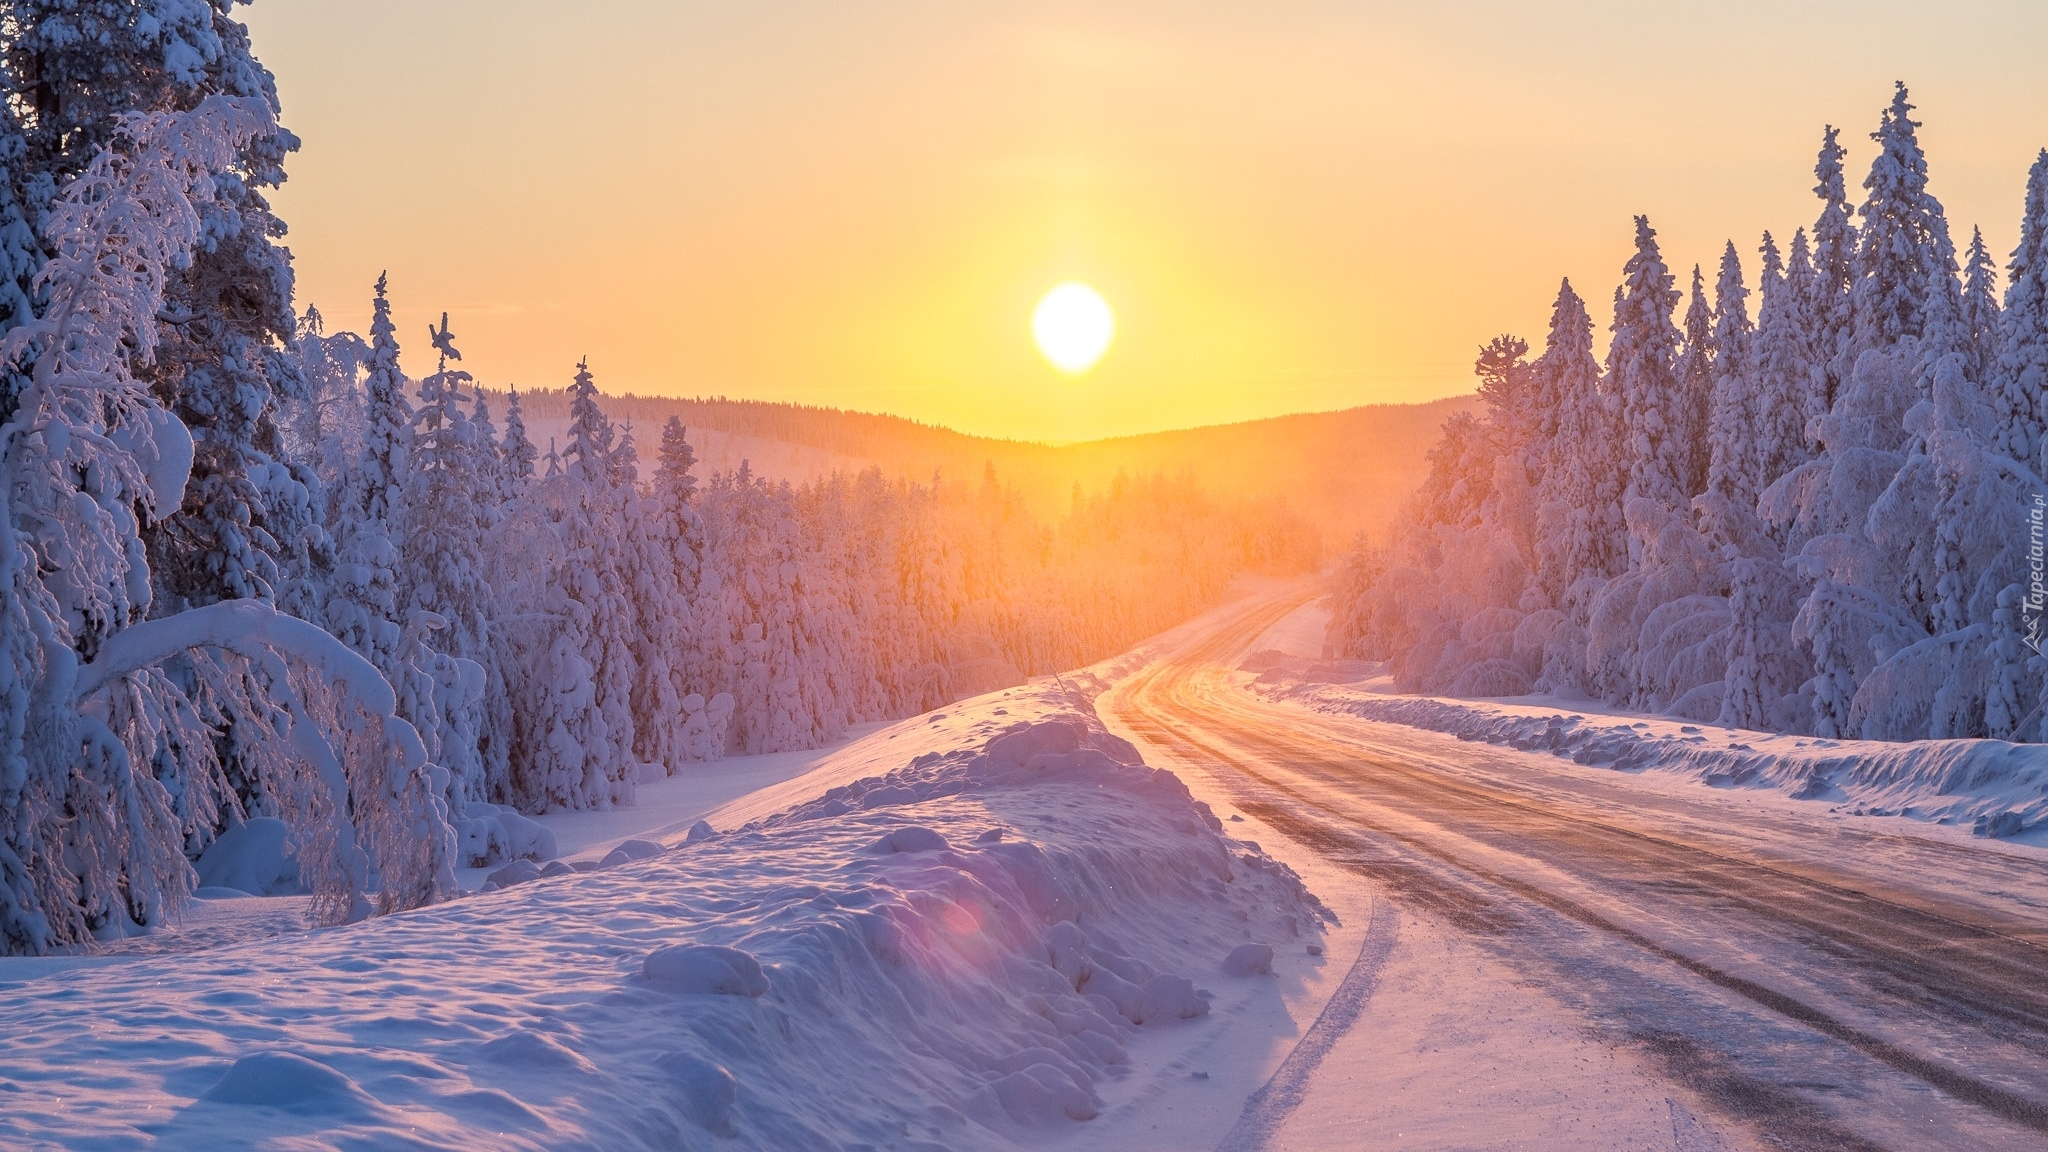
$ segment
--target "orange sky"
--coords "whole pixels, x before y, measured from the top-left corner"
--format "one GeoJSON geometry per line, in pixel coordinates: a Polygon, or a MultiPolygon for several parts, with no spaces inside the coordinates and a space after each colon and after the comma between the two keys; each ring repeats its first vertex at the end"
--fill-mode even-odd
{"type": "Polygon", "coordinates": [[[1811,223],[1810,169],[1823,122],[1843,124],[1858,182],[1893,78],[1912,84],[1938,192],[1963,243],[1979,222],[2002,260],[2014,242],[2025,168],[2048,137],[2048,4],[1802,3],[1477,3],[895,3],[459,0],[261,0],[243,14],[305,146],[277,198],[297,260],[301,297],[342,327],[365,327],[372,281],[388,267],[412,371],[424,370],[425,323],[448,310],[469,367],[489,383],[563,385],[586,354],[605,392],[723,394],[892,412],[987,435],[1066,440],[1466,392],[1474,346],[1503,329],[1540,341],[1558,276],[1569,274],[1600,315],[1629,249],[1632,213],[1649,212],[1675,265],[1715,259],[1726,237],[1753,253],[1758,231],[1811,223]],[[1030,344],[1029,312],[1043,291],[1068,278],[1091,282],[1118,312],[1117,342],[1095,371],[1070,380],[1046,365],[1030,344]]]}

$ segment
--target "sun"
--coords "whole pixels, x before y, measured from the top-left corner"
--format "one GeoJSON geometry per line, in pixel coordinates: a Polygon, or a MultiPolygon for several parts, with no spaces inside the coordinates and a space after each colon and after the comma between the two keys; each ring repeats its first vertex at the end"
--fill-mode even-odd
{"type": "Polygon", "coordinates": [[[1115,318],[1106,301],[1091,287],[1078,281],[1069,281],[1054,287],[1038,303],[1032,316],[1032,332],[1039,350],[1054,367],[1067,375],[1078,375],[1087,371],[1099,361],[1111,342],[1115,328],[1115,318]]]}

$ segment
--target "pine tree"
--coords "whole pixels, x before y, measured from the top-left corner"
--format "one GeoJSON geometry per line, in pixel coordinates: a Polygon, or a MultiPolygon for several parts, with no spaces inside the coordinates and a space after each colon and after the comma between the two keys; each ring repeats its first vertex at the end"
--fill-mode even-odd
{"type": "Polygon", "coordinates": [[[411,521],[400,548],[406,563],[408,622],[439,620],[431,638],[421,634],[420,643],[435,654],[431,662],[436,682],[437,762],[451,774],[450,808],[463,818],[470,802],[486,801],[506,790],[511,724],[490,623],[497,597],[486,575],[484,548],[500,514],[497,482],[492,474],[496,448],[486,429],[477,426],[464,411],[462,389],[472,384],[471,374],[450,366],[461,359],[444,312],[439,328],[430,327],[430,338],[439,355],[436,371],[422,379],[412,424],[413,449],[404,482],[411,521]]]}
{"type": "MultiPolygon", "coordinates": [[[[45,261],[44,249],[32,220],[31,208],[25,201],[26,189],[21,178],[26,172],[27,140],[13,108],[0,109],[0,338],[36,317],[33,280],[45,261]]],[[[12,419],[19,394],[29,386],[32,366],[9,365],[0,368],[0,424],[12,419]]],[[[21,87],[9,72],[10,61],[0,52],[0,82],[9,93],[21,87]]]]}
{"type": "Polygon", "coordinates": [[[488,497],[495,505],[507,497],[505,464],[499,444],[499,434],[494,422],[486,393],[481,387],[474,388],[474,402],[468,419],[473,435],[473,448],[488,497]]]}
{"type": "Polygon", "coordinates": [[[623,429],[610,458],[612,483],[618,487],[630,489],[638,485],[639,477],[637,448],[629,419],[623,429]]]}
{"type": "MultiPolygon", "coordinates": [[[[230,598],[274,596],[281,578],[280,558],[298,556],[318,541],[317,514],[301,473],[279,465],[275,405],[298,395],[302,385],[288,348],[296,328],[291,306],[292,272],[265,190],[283,182],[283,162],[299,141],[275,123],[243,145],[223,175],[220,193],[199,207],[206,238],[166,292],[165,313],[148,378],[153,391],[193,431],[196,457],[184,507],[145,529],[160,610],[230,598]]],[[[230,6],[167,0],[82,5],[68,0],[22,0],[10,6],[4,55],[12,89],[5,117],[13,121],[19,161],[0,166],[14,186],[0,203],[13,202],[46,246],[52,198],[113,139],[122,113],[193,108],[212,95],[227,95],[279,110],[272,76],[252,55],[246,28],[230,16],[230,6]]]]}
{"type": "Polygon", "coordinates": [[[1623,478],[1614,450],[1618,421],[1613,398],[1601,388],[1599,366],[1592,354],[1592,323],[1583,302],[1566,280],[1561,285],[1554,307],[1546,349],[1534,366],[1546,389],[1559,396],[1558,427],[1537,494],[1539,528],[1537,549],[1539,579],[1552,603],[1563,607],[1573,586],[1583,579],[1603,580],[1619,572],[1627,560],[1620,543],[1624,531],[1620,505],[1623,478]]]}
{"type": "Polygon", "coordinates": [[[1684,463],[1683,490],[1688,497],[1706,491],[1711,457],[1708,433],[1713,400],[1715,365],[1719,352],[1714,335],[1714,313],[1707,301],[1701,267],[1694,265],[1690,301],[1685,317],[1684,342],[1674,368],[1678,390],[1672,422],[1677,442],[1690,450],[1684,463]]]}
{"type": "MultiPolygon", "coordinates": [[[[1479,378],[1478,393],[1487,408],[1487,423],[1493,431],[1495,441],[1503,452],[1521,453],[1542,438],[1539,415],[1533,402],[1535,389],[1526,359],[1527,343],[1518,337],[1504,334],[1495,337],[1481,349],[1475,361],[1475,375],[1479,378]]],[[[986,476],[983,483],[993,483],[993,476],[986,476]]]]}
{"type": "Polygon", "coordinates": [[[2031,167],[2026,188],[2020,238],[2008,267],[2010,281],[1999,326],[1997,361],[1988,374],[1995,414],[1997,447],[2011,459],[2036,469],[2048,420],[2048,334],[2048,149],[2044,149],[2031,167]]]}
{"type": "Polygon", "coordinates": [[[672,415],[663,427],[651,499],[659,527],[648,534],[665,544],[675,595],[664,614],[667,667],[681,708],[666,715],[666,725],[679,730],[663,738],[678,740],[682,760],[710,760],[722,755],[727,744],[727,723],[735,704],[732,696],[724,692],[704,653],[706,635],[714,626],[719,590],[708,563],[709,544],[705,522],[694,503],[697,481],[692,472],[696,458],[680,419],[672,415]]]}
{"type": "Polygon", "coordinates": [[[319,623],[375,667],[390,685],[400,714],[422,735],[430,760],[440,757],[439,737],[442,727],[431,657],[409,620],[410,569],[402,550],[412,521],[410,501],[414,442],[413,412],[398,359],[400,350],[392,320],[386,278],[381,274],[375,288],[365,392],[362,455],[350,470],[334,521],[335,563],[327,579],[319,623]]]}
{"type": "Polygon", "coordinates": [[[439,329],[430,326],[430,337],[440,356],[436,371],[419,381],[419,406],[412,415],[412,449],[404,477],[407,505],[415,515],[404,536],[409,575],[409,608],[440,615],[447,630],[436,646],[453,655],[475,659],[488,648],[490,589],[482,574],[481,545],[494,520],[494,493],[485,472],[485,443],[463,409],[462,388],[473,381],[469,373],[449,365],[461,361],[444,313],[439,329]]]}
{"type": "Polygon", "coordinates": [[[1748,289],[1744,283],[1740,261],[1732,240],[1728,242],[1723,253],[1716,284],[1713,312],[1713,340],[1718,353],[1712,367],[1709,443],[1709,491],[1719,492],[1739,508],[1753,509],[1761,486],[1755,452],[1754,421],[1763,414],[1755,412],[1751,350],[1752,324],[1747,311],[1748,289]]]}
{"type": "Polygon", "coordinates": [[[696,462],[696,453],[687,438],[687,432],[679,417],[671,415],[662,429],[656,477],[656,490],[679,504],[686,504],[696,489],[697,480],[692,471],[696,462]]]}
{"type": "MultiPolygon", "coordinates": [[[[1797,398],[1798,402],[1787,409],[1784,419],[1788,429],[1780,443],[1786,445],[1787,459],[1807,460],[1819,445],[1816,422],[1828,413],[1836,393],[1829,388],[1825,349],[1816,330],[1815,318],[1827,300],[1820,283],[1820,274],[1810,258],[1805,229],[1796,229],[1783,270],[1787,298],[1783,306],[1788,310],[1785,347],[1805,368],[1803,385],[1795,375],[1787,377],[1785,396],[1797,398]],[[1799,424],[1796,436],[1790,426],[1799,424]]],[[[1787,372],[1795,371],[1793,358],[1783,362],[1787,372]]]]}
{"type": "Polygon", "coordinates": [[[1749,411],[1754,415],[1745,452],[1749,458],[1750,508],[1766,488],[1813,456],[1807,426],[1820,412],[1820,388],[1816,383],[1817,369],[1806,338],[1812,330],[1804,307],[1813,297],[1801,289],[1801,280],[1815,275],[1804,266],[1803,236],[1795,235],[1795,265],[1787,273],[1771,235],[1765,233],[1761,247],[1762,269],[1758,326],[1752,344],[1749,411]]]}
{"type": "Polygon", "coordinates": [[[407,394],[407,382],[398,365],[399,348],[390,309],[387,276],[380,273],[373,300],[369,369],[365,379],[366,427],[363,434],[364,460],[351,481],[355,501],[364,518],[381,520],[393,534],[401,534],[407,529],[402,478],[409,474],[413,437],[413,410],[407,394]]]}
{"type": "Polygon", "coordinates": [[[1838,358],[1847,351],[1854,315],[1851,296],[1856,280],[1859,239],[1848,200],[1842,162],[1846,154],[1838,142],[1839,130],[1827,125],[1815,170],[1818,182],[1813,191],[1824,203],[1813,229],[1813,296],[1803,304],[1810,329],[1809,345],[1821,371],[1821,408],[1831,406],[1848,369],[1838,367],[1838,358]]]}
{"type": "Polygon", "coordinates": [[[1930,295],[1955,293],[1955,252],[1940,203],[1927,191],[1928,169],[1915,132],[1920,123],[1911,119],[1907,91],[1902,81],[1872,138],[1881,146],[1866,180],[1853,293],[1854,345],[1857,349],[1885,349],[1903,338],[1920,336],[1926,324],[1930,295]]]}
{"type": "Polygon", "coordinates": [[[521,716],[511,762],[515,794],[542,808],[604,808],[632,801],[638,774],[633,696],[639,677],[636,648],[639,621],[633,599],[633,543],[628,537],[630,491],[613,484],[613,427],[597,402],[597,388],[586,364],[579,364],[571,393],[570,444],[561,467],[551,441],[549,475],[534,486],[530,498],[542,512],[535,530],[546,534],[528,547],[545,548],[549,559],[541,572],[522,569],[526,586],[516,594],[547,623],[540,633],[517,642],[523,655],[505,662],[521,716]]]}
{"type": "Polygon", "coordinates": [[[301,319],[297,341],[305,390],[301,397],[287,406],[283,421],[290,458],[315,462],[323,481],[322,495],[330,500],[338,493],[341,476],[350,468],[361,451],[360,435],[364,424],[362,378],[370,353],[368,345],[352,331],[327,332],[319,309],[308,307],[301,319]]]}
{"type": "Polygon", "coordinates": [[[615,433],[613,426],[597,403],[597,390],[586,361],[579,362],[577,373],[569,389],[571,397],[569,443],[562,455],[565,474],[585,485],[596,487],[612,487],[615,483],[612,458],[615,433]]]}
{"type": "MultiPolygon", "coordinates": [[[[1624,284],[1618,289],[1607,368],[1611,389],[1620,398],[1623,447],[1629,466],[1623,506],[1641,500],[1663,509],[1685,508],[1692,493],[1688,491],[1692,461],[1697,458],[1698,445],[1685,441],[1690,422],[1680,416],[1681,394],[1673,366],[1681,335],[1671,321],[1678,297],[1646,216],[1636,217],[1636,251],[1624,267],[1624,284]]],[[[1628,551],[1632,565],[1640,561],[1645,541],[1631,532],[1628,551]]]]}
{"type": "MultiPolygon", "coordinates": [[[[27,293],[45,309],[0,337],[0,363],[28,382],[0,430],[0,693],[0,947],[13,953],[87,942],[95,931],[161,923],[192,889],[184,851],[245,812],[245,795],[295,824],[302,875],[315,885],[314,914],[334,921],[435,899],[450,886],[447,819],[422,790],[429,774],[418,736],[392,715],[392,694],[372,667],[318,630],[259,601],[182,608],[157,602],[142,533],[182,504],[196,438],[136,373],[152,366],[172,290],[216,215],[206,210],[249,147],[275,128],[263,101],[212,97],[189,110],[129,117],[46,207],[40,228],[52,251],[27,293]]],[[[42,10],[16,10],[8,19],[42,18],[42,10]]]]}
{"type": "Polygon", "coordinates": [[[535,476],[535,464],[539,454],[527,434],[517,388],[514,384],[510,389],[506,427],[501,447],[502,469],[508,497],[518,496],[535,476]]]}
{"type": "Polygon", "coordinates": [[[1986,381],[1991,368],[1995,366],[1998,352],[2000,311],[1997,268],[1985,245],[1980,228],[1973,227],[1971,243],[1965,260],[1961,323],[1965,343],[1966,371],[1971,380],[1986,381]]]}

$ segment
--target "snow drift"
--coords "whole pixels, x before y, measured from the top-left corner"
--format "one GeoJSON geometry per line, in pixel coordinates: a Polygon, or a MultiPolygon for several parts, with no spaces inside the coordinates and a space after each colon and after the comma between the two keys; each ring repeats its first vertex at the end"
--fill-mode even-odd
{"type": "Polygon", "coordinates": [[[1001,1147],[1045,1139],[1098,1114],[1106,1085],[1130,1074],[1128,1040],[1208,1012],[1208,984],[1263,978],[1274,945],[1315,933],[1329,914],[1288,869],[1237,840],[1169,773],[1152,769],[1066,695],[1030,689],[943,717],[907,722],[864,741],[908,766],[841,786],[740,829],[707,833],[595,872],[572,871],[374,922],[188,956],[81,970],[11,986],[15,1024],[0,1040],[9,1098],[0,1144],[107,1147],[153,1140],[221,1148],[291,1138],[295,1146],[693,1148],[1001,1147]]]}
{"type": "Polygon", "coordinates": [[[1858,814],[1897,815],[1968,827],[1981,836],[2014,836],[2048,822],[2048,747],[1985,739],[1920,741],[1905,743],[1796,737],[1640,716],[1591,714],[1567,709],[1551,698],[1483,702],[1373,692],[1371,684],[1330,682],[1363,679],[1359,662],[1314,663],[1263,653],[1245,666],[1262,674],[1254,684],[1260,692],[1319,711],[1342,713],[1456,735],[1459,739],[1557,755],[1578,764],[1624,771],[1663,771],[1713,786],[1768,788],[1798,799],[1823,800],[1858,814]]]}

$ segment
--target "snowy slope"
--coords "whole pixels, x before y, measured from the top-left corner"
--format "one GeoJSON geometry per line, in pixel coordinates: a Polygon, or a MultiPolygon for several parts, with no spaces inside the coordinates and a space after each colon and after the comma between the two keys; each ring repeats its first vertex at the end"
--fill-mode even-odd
{"type": "Polygon", "coordinates": [[[1370,666],[1347,663],[1324,664],[1276,653],[1256,655],[1246,663],[1255,692],[1308,708],[1447,733],[1462,739],[1557,755],[1582,765],[1632,772],[1654,772],[1715,787],[1767,789],[1795,799],[1819,801],[1854,815],[1896,816],[1967,828],[1979,835],[2037,841],[2048,828],[2048,747],[1991,740],[1957,740],[1902,742],[1839,740],[1773,734],[1609,711],[1589,701],[1566,701],[1543,696],[1481,700],[1397,694],[1387,678],[1368,674],[1370,666]]]}
{"type": "Polygon", "coordinates": [[[1149,768],[1060,689],[1022,688],[872,734],[808,774],[713,815],[722,830],[601,871],[556,876],[346,928],[60,971],[7,983],[9,1026],[0,1038],[0,1144],[39,1146],[547,1147],[978,1148],[1068,1144],[1087,1135],[1086,1118],[1168,1098],[1161,1066],[1214,1042],[1220,1025],[1278,1001],[1265,947],[1299,959],[1328,916],[1290,871],[1237,840],[1171,774],[1149,768]]]}

